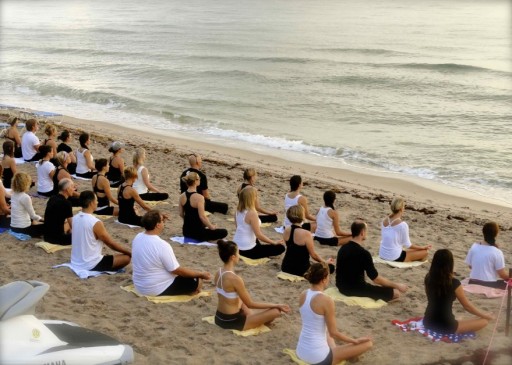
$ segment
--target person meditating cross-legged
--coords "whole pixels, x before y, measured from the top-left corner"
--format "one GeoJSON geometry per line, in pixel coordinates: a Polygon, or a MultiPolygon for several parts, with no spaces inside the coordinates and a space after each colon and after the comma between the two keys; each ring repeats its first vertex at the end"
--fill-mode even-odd
{"type": "Polygon", "coordinates": [[[453,277],[454,261],[451,251],[446,249],[442,249],[435,252],[430,269],[425,278],[425,287],[428,303],[423,320],[423,325],[428,329],[445,334],[470,332],[479,330],[487,326],[488,322],[494,319],[493,315],[481,311],[471,304],[471,303],[466,297],[460,281],[453,277]],[[479,318],[460,320],[456,320],[452,311],[452,306],[455,299],[459,301],[465,310],[479,318]]]}
{"type": "Polygon", "coordinates": [[[44,240],[53,244],[66,245],[71,245],[72,241],[71,239],[72,219],[73,215],[72,208],[72,203],[68,200],[74,193],[75,186],[72,180],[64,177],[58,184],[58,189],[59,193],[49,198],[45,211],[44,220],[44,240]]]}
{"type": "Polygon", "coordinates": [[[296,205],[289,208],[286,213],[288,220],[293,224],[286,228],[283,236],[286,243],[286,252],[282,262],[281,271],[298,276],[303,276],[310,267],[310,255],[316,262],[326,262],[329,266],[330,272],[334,273],[334,261],[330,258],[327,262],[316,253],[312,236],[308,230],[302,228],[301,224],[304,218],[304,208],[300,205],[296,205]]]}
{"type": "Polygon", "coordinates": [[[143,200],[150,201],[160,201],[168,199],[169,195],[166,193],[162,192],[153,185],[150,181],[148,169],[143,165],[145,161],[146,157],[146,152],[144,148],[139,148],[134,152],[133,159],[133,165],[136,170],[137,174],[137,179],[133,182],[133,187],[137,192],[143,200]]]}
{"type": "MultiPolygon", "coordinates": [[[[259,197],[257,197],[255,207],[256,211],[259,213],[259,217],[262,223],[272,223],[278,221],[277,214],[279,212],[266,209],[260,206],[259,197]]],[[[244,170],[243,175],[244,181],[241,185],[237,190],[237,196],[239,196],[242,190],[247,187],[254,187],[257,178],[257,174],[255,168],[248,168],[244,170]]]]}
{"type": "MultiPolygon", "coordinates": [[[[112,194],[110,183],[106,176],[110,168],[107,159],[102,158],[95,161],[95,167],[98,172],[91,180],[93,190],[97,197],[98,201],[98,207],[94,214],[101,215],[106,215],[119,216],[119,208],[114,206],[110,206],[110,202],[117,205],[118,201],[112,194]]],[[[124,183],[124,176],[123,181],[124,183]]]]}
{"type": "Polygon", "coordinates": [[[314,235],[314,239],[323,245],[336,246],[349,242],[351,238],[351,232],[342,231],[339,225],[339,216],[334,206],[334,203],[336,199],[336,193],[331,190],[325,192],[323,196],[324,206],[320,208],[316,216],[317,222],[316,230],[314,235]]]}
{"type": "MultiPolygon", "coordinates": [[[[301,176],[295,175],[290,178],[289,182],[290,186],[290,191],[285,196],[284,202],[285,212],[292,206],[297,205],[301,205],[304,209],[304,217],[310,222],[302,223],[302,227],[314,233],[316,229],[316,217],[312,215],[309,211],[307,198],[300,193],[303,187],[303,182],[301,176]]],[[[285,228],[290,226],[291,224],[285,214],[284,223],[285,228]]]]}
{"type": "Polygon", "coordinates": [[[194,239],[200,241],[206,241],[217,240],[226,237],[228,233],[226,229],[221,229],[212,224],[205,213],[205,199],[202,194],[197,193],[197,188],[200,183],[200,178],[198,174],[194,172],[191,172],[182,178],[188,189],[182,193],[179,199],[179,213],[183,220],[183,234],[185,237],[194,239]]]}
{"type": "Polygon", "coordinates": [[[405,210],[405,203],[402,198],[396,197],[391,201],[391,208],[392,214],[385,218],[381,224],[381,242],[379,252],[379,256],[384,260],[400,262],[423,261],[427,258],[431,245],[421,246],[411,244],[409,236],[409,228],[406,222],[401,219],[405,210]],[[403,250],[404,246],[408,250],[403,250]]]}
{"type": "Polygon", "coordinates": [[[341,246],[338,252],[336,276],[336,285],[340,292],[346,296],[369,297],[375,300],[381,299],[385,301],[389,301],[397,298],[408,289],[406,285],[393,282],[380,275],[375,268],[371,254],[362,245],[366,239],[367,235],[367,226],[365,222],[361,220],[355,220],[351,226],[352,240],[341,246]],[[371,285],[365,281],[365,271],[368,276],[376,285],[371,285]]]}
{"type": "Polygon", "coordinates": [[[72,222],[72,237],[71,264],[74,269],[78,270],[101,271],[114,271],[122,268],[129,264],[131,260],[131,250],[125,246],[118,243],[109,235],[102,221],[92,215],[97,207],[97,199],[93,191],[83,191],[80,195],[80,199],[82,210],[73,217],[72,222]],[[111,249],[120,253],[113,255],[102,255],[103,244],[107,245],[111,249]]]}
{"type": "Polygon", "coordinates": [[[80,148],[76,149],[76,158],[77,162],[76,171],[76,176],[82,178],[91,179],[96,173],[94,165],[94,159],[89,149],[89,146],[91,142],[89,134],[84,132],[79,137],[80,148]]]}
{"type": "Polygon", "coordinates": [[[109,160],[109,168],[106,173],[106,178],[108,178],[111,187],[117,187],[124,182],[123,172],[125,167],[124,160],[121,155],[124,151],[124,144],[118,141],[114,141],[109,147],[109,151],[112,155],[109,160]]]}
{"type": "Polygon", "coordinates": [[[503,253],[498,247],[496,241],[499,231],[499,227],[497,223],[493,222],[486,222],[482,229],[484,240],[473,244],[466,257],[466,264],[468,264],[471,270],[469,283],[474,284],[501,289],[506,289],[506,281],[510,279],[505,268],[505,262],[503,253]]]}
{"type": "Polygon", "coordinates": [[[136,213],[135,208],[135,201],[143,209],[147,211],[151,210],[140,197],[136,190],[132,186],[137,177],[137,172],[134,166],[125,167],[124,174],[125,182],[119,187],[118,194],[118,202],[119,206],[118,217],[118,221],[121,223],[132,225],[142,226],[141,220],[141,216],[136,213]]]}
{"type": "Polygon", "coordinates": [[[241,191],[239,195],[239,202],[235,216],[236,231],[233,240],[238,245],[241,255],[252,259],[259,259],[264,257],[277,256],[281,254],[286,250],[282,240],[273,240],[264,235],[260,228],[261,222],[255,207],[257,196],[257,191],[253,186],[248,186],[241,191]],[[263,245],[259,241],[267,243],[263,245]]]}
{"type": "Polygon", "coordinates": [[[11,220],[10,224],[12,232],[27,234],[33,237],[39,237],[43,235],[44,231],[44,224],[38,224],[44,222],[43,218],[35,213],[32,203],[32,199],[27,193],[29,190],[32,182],[31,178],[27,173],[19,172],[14,175],[12,184],[11,205],[11,220]]]}
{"type": "Polygon", "coordinates": [[[310,289],[302,292],[299,298],[300,312],[302,323],[302,327],[296,350],[297,356],[302,360],[310,364],[331,365],[339,364],[343,360],[356,357],[369,350],[374,345],[369,337],[363,337],[355,339],[340,333],[337,329],[336,320],[335,305],[333,299],[322,292],[329,286],[330,279],[328,266],[324,263],[313,263],[305,275],[305,277],[311,285],[310,289]],[[349,343],[345,345],[336,345],[335,339],[349,343]]]}
{"type": "Polygon", "coordinates": [[[239,260],[239,254],[237,245],[231,241],[226,241],[220,240],[217,242],[219,255],[224,265],[219,270],[214,279],[218,300],[217,311],[215,315],[215,323],[222,328],[226,329],[241,330],[248,330],[269,322],[280,316],[282,312],[288,313],[291,308],[287,305],[253,301],[246,288],[243,279],[234,272],[235,267],[239,260]],[[250,309],[262,309],[263,311],[254,314],[250,309]]]}
{"type": "Polygon", "coordinates": [[[138,293],[143,295],[158,296],[164,296],[194,294],[199,292],[202,286],[202,280],[211,280],[211,275],[207,272],[194,270],[181,266],[177,260],[170,244],[159,237],[164,228],[165,216],[157,210],[151,210],[142,216],[142,224],[146,231],[136,235],[132,243],[132,257],[133,279],[134,285],[138,293]]]}

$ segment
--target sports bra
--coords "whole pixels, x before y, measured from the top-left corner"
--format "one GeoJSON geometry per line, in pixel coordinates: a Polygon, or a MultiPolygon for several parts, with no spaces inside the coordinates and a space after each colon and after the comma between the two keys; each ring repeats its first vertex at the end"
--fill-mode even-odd
{"type": "Polygon", "coordinates": [[[216,284],[217,285],[218,285],[220,281],[220,287],[216,286],[216,292],[226,298],[231,299],[236,299],[240,296],[235,292],[227,292],[223,289],[222,278],[223,274],[228,273],[235,273],[231,271],[226,271],[222,272],[222,271],[219,267],[219,277],[216,284]]]}

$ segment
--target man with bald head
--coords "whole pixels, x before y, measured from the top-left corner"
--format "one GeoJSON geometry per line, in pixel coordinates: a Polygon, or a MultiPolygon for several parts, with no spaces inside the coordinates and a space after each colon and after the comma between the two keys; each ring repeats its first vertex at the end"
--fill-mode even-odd
{"type": "Polygon", "coordinates": [[[180,188],[181,194],[187,190],[187,186],[182,179],[186,175],[191,172],[195,172],[199,175],[200,179],[200,183],[197,188],[197,192],[202,195],[205,199],[205,210],[212,213],[219,212],[223,214],[227,214],[228,209],[228,205],[225,203],[211,201],[209,192],[207,178],[205,174],[201,171],[202,165],[202,157],[198,154],[191,154],[188,158],[189,164],[191,166],[184,171],[183,172],[180,177],[180,188]]]}
{"type": "Polygon", "coordinates": [[[73,196],[75,186],[72,180],[68,178],[64,178],[59,181],[58,186],[59,193],[49,198],[45,211],[44,218],[44,240],[51,243],[63,245],[71,245],[71,235],[72,219],[73,215],[72,210],[72,203],[67,199],[71,196],[73,196]]]}

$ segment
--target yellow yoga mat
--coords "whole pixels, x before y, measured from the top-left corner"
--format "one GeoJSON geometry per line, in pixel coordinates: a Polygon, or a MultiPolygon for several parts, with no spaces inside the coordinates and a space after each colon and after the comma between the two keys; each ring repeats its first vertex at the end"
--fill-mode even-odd
{"type": "Polygon", "coordinates": [[[126,286],[121,286],[121,289],[134,294],[139,297],[143,297],[152,302],[157,304],[164,303],[179,303],[188,302],[199,297],[210,296],[211,292],[206,291],[202,291],[194,295],[187,295],[165,296],[148,296],[140,294],[136,291],[133,284],[126,286]]]}
{"type": "Polygon", "coordinates": [[[278,272],[277,277],[283,280],[285,280],[293,282],[306,281],[306,280],[304,277],[298,276],[283,272],[278,272]]]}
{"type": "Polygon", "coordinates": [[[323,292],[329,296],[336,301],[340,301],[350,306],[359,306],[366,309],[373,309],[380,308],[388,304],[384,301],[379,299],[377,301],[371,298],[365,297],[346,296],[340,293],[336,287],[330,287],[323,292]]]}
{"type": "Polygon", "coordinates": [[[41,248],[47,252],[47,253],[52,254],[55,252],[66,249],[70,249],[72,245],[58,245],[43,241],[41,241],[36,243],[35,242],[35,246],[41,248]]]}
{"type": "Polygon", "coordinates": [[[388,261],[383,259],[378,256],[374,256],[376,257],[373,257],[373,262],[376,263],[383,263],[395,268],[408,268],[420,266],[428,262],[428,260],[422,261],[402,262],[388,261]]]}
{"type": "Polygon", "coordinates": [[[253,266],[264,264],[270,261],[270,258],[264,257],[266,258],[255,259],[251,259],[240,255],[241,260],[248,265],[253,266]]]}
{"type": "MultiPolygon", "coordinates": [[[[245,337],[257,335],[271,331],[270,328],[264,325],[261,325],[261,326],[251,329],[243,331],[233,330],[231,330],[235,335],[245,337]]],[[[210,324],[215,325],[215,321],[214,316],[209,316],[207,317],[203,317],[202,320],[210,324]]]]}

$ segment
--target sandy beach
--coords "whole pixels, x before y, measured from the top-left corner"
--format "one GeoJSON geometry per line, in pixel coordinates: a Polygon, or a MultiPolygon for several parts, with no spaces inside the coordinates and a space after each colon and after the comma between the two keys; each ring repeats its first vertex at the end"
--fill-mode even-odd
{"type": "MultiPolygon", "coordinates": [[[[395,194],[405,197],[407,205],[404,219],[409,223],[411,240],[415,244],[432,244],[434,249],[449,248],[455,256],[457,279],[466,278],[470,271],[463,261],[472,243],[481,239],[481,227],[487,220],[496,220],[502,228],[498,240],[509,267],[512,250],[512,208],[494,201],[479,199],[466,192],[413,180],[305,164],[243,150],[96,122],[64,117],[57,129],[69,128],[75,140],[79,131],[88,131],[92,135],[91,152],[95,158],[108,157],[108,144],[115,139],[126,143],[125,162],[130,166],[134,148],[145,147],[147,154],[146,166],[150,171],[152,183],[170,194],[169,202],[158,207],[171,215],[162,237],[167,240],[174,235],[181,235],[182,221],[178,214],[179,176],[187,166],[187,156],[193,152],[203,155],[203,170],[207,175],[212,199],[229,203],[229,215],[213,214],[209,219],[218,226],[227,228],[231,239],[235,228],[232,219],[237,202],[236,189],[241,184],[243,168],[254,167],[258,172],[257,185],[262,206],[281,211],[278,217],[283,218],[283,198],[289,187],[288,180],[292,174],[301,174],[305,183],[303,193],[308,199],[312,213],[322,206],[322,192],[332,188],[338,193],[337,208],[340,213],[342,229],[348,229],[354,218],[361,217],[368,222],[370,234],[365,247],[377,255],[380,239],[380,221],[388,214],[390,201],[395,194]]],[[[4,251],[0,259],[3,270],[1,285],[16,280],[38,280],[50,284],[50,289],[37,308],[37,317],[71,321],[114,337],[135,348],[135,364],[293,364],[281,351],[285,348],[295,348],[301,327],[297,296],[308,286],[305,282],[289,283],[276,278],[282,258],[273,259],[264,265],[250,267],[240,261],[237,271],[244,279],[251,294],[255,299],[290,304],[292,312],[271,324],[272,332],[244,339],[200,320],[214,314],[217,300],[215,295],[184,304],[154,304],[123,291],[119,287],[131,283],[131,265],[121,274],[81,280],[66,268],[52,269],[52,266],[69,261],[69,249],[49,254],[33,246],[38,239],[22,242],[5,233],[0,236],[4,251]]],[[[406,283],[410,289],[401,299],[380,309],[363,309],[336,303],[338,329],[352,336],[372,336],[375,346],[359,360],[360,364],[481,364],[487,348],[491,349],[487,364],[512,364],[512,337],[505,337],[505,309],[500,310],[501,299],[489,299],[473,294],[467,294],[471,301],[480,308],[499,316],[493,341],[490,345],[496,321],[477,334],[477,338],[457,344],[433,343],[416,333],[404,333],[390,323],[394,319],[402,320],[423,315],[426,303],[423,281],[429,264],[414,268],[395,269],[382,264],[375,264],[379,273],[392,280],[406,283]]],[[[181,265],[215,272],[221,264],[215,247],[196,247],[171,243],[181,265]]],[[[118,242],[128,245],[141,229],[131,229],[115,223],[112,217],[105,221],[106,228],[118,242]]],[[[337,248],[315,245],[322,257],[336,257],[337,248]]],[[[43,215],[46,199],[33,198],[36,213],[43,215]]],[[[453,307],[457,317],[471,317],[457,302],[453,307]]],[[[36,177],[35,167],[24,163],[17,168],[36,177]]],[[[262,228],[269,237],[279,238],[273,227],[262,228]]],[[[89,182],[76,180],[80,191],[91,188],[89,182]]],[[[206,283],[205,290],[213,290],[213,283],[206,283]]]]}

